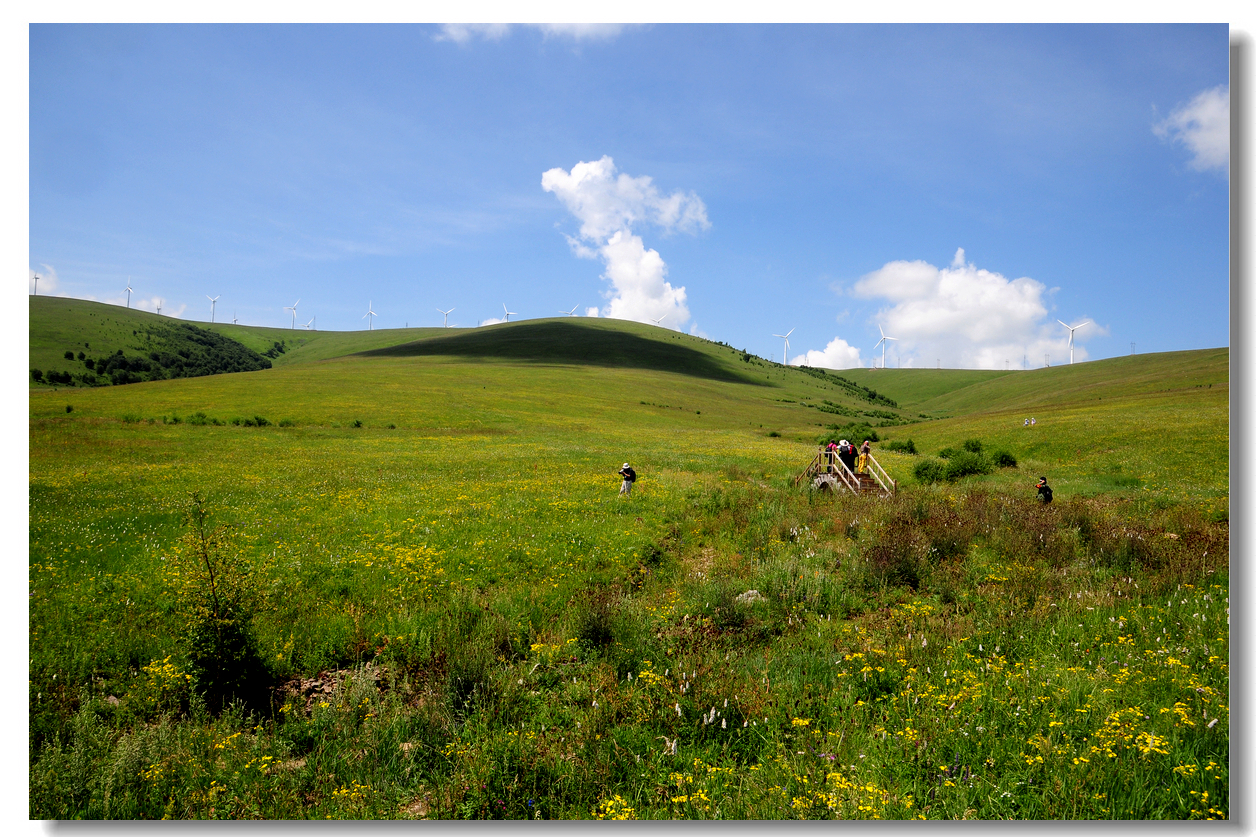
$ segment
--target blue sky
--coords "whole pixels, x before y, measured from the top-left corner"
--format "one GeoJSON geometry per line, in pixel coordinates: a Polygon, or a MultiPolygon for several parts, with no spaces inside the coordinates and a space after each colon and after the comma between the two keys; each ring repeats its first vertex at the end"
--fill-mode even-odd
{"type": "Polygon", "coordinates": [[[1226,25],[669,25],[546,29],[411,25],[109,25],[31,25],[29,270],[40,275],[39,291],[124,304],[129,281],[133,306],[206,321],[215,295],[217,320],[281,327],[314,319],[319,330],[365,328],[368,303],[377,328],[441,325],[443,308],[464,328],[502,318],[506,304],[516,320],[576,313],[654,321],[778,359],[791,328],[789,360],[841,368],[880,362],[883,327],[887,365],[1016,368],[1068,362],[1067,323],[1093,322],[1076,331],[1076,359],[1229,345],[1228,32],[1226,25]]]}

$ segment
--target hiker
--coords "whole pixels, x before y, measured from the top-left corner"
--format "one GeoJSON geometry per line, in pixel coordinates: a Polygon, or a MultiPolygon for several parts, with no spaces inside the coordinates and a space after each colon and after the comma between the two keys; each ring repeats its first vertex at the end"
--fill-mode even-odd
{"type": "Polygon", "coordinates": [[[631,494],[632,486],[636,479],[636,473],[626,461],[618,473],[623,479],[620,491],[620,496],[631,494]]]}
{"type": "Polygon", "coordinates": [[[857,455],[855,446],[848,441],[844,439],[842,439],[838,451],[839,458],[847,470],[853,473],[856,466],[856,457],[857,455]]]}
{"type": "Polygon", "coordinates": [[[1032,426],[1036,425],[1036,418],[1031,417],[1030,420],[1030,425],[1032,426]]]}
{"type": "Polygon", "coordinates": [[[857,462],[858,470],[859,474],[868,473],[868,468],[871,452],[870,441],[865,439],[860,449],[857,462]]]}
{"type": "Polygon", "coordinates": [[[1030,419],[1029,418],[1025,418],[1024,422],[1024,426],[1028,427],[1030,423],[1030,419]]]}
{"type": "Polygon", "coordinates": [[[1036,486],[1038,499],[1045,505],[1052,502],[1053,493],[1051,488],[1047,483],[1047,478],[1042,476],[1036,486]]]}
{"type": "Polygon", "coordinates": [[[836,460],[839,447],[835,441],[830,439],[829,444],[825,447],[826,455],[827,471],[831,473],[836,471],[836,460]]]}

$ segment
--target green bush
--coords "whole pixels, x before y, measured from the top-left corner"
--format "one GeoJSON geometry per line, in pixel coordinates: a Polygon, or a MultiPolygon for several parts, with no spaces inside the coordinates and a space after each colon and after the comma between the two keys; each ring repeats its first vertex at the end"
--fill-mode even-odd
{"type": "Polygon", "coordinates": [[[951,457],[946,466],[946,481],[954,481],[966,476],[983,475],[992,473],[993,466],[989,459],[982,455],[971,451],[965,450],[951,457]]]}
{"type": "Polygon", "coordinates": [[[983,453],[983,443],[978,439],[972,439],[964,440],[963,447],[964,450],[972,453],[979,454],[983,453]]]}
{"type": "Polygon", "coordinates": [[[912,473],[917,481],[923,484],[930,484],[943,481],[946,477],[946,463],[933,459],[926,459],[916,464],[912,473]]]}
{"type": "Polygon", "coordinates": [[[183,548],[172,557],[179,570],[177,594],[186,622],[184,634],[187,639],[187,659],[195,687],[211,711],[221,711],[234,701],[239,701],[252,711],[262,712],[267,703],[273,678],[262,658],[252,625],[253,617],[261,599],[248,561],[242,556],[229,550],[222,527],[209,530],[204,500],[193,492],[188,512],[188,530],[183,539],[183,548]]]}
{"type": "Polygon", "coordinates": [[[1017,468],[1017,461],[1011,453],[1005,450],[996,451],[992,456],[992,460],[994,465],[999,468],[1017,468]]]}
{"type": "Polygon", "coordinates": [[[44,376],[42,370],[36,368],[32,368],[31,373],[32,379],[37,382],[42,382],[44,376]]]}
{"type": "Polygon", "coordinates": [[[883,443],[883,447],[888,450],[907,453],[915,456],[918,452],[913,440],[909,439],[904,441],[893,440],[883,443]]]}

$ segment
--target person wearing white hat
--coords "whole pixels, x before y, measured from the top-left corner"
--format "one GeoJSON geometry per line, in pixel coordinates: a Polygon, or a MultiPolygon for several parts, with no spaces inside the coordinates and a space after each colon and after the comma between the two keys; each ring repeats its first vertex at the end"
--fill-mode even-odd
{"type": "Polygon", "coordinates": [[[626,461],[618,473],[623,479],[620,491],[621,496],[631,494],[632,486],[636,479],[636,473],[626,461]]]}

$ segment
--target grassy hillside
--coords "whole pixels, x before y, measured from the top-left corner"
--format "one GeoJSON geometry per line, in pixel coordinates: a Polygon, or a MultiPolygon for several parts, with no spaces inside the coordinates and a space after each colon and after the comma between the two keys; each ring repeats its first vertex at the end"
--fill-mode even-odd
{"type": "MultiPolygon", "coordinates": [[[[636,324],[549,320],[470,330],[308,334],[271,370],[89,389],[31,389],[29,396],[29,799],[32,818],[853,818],[1184,819],[1228,816],[1228,372],[1225,352],[1156,356],[1137,375],[1118,363],[1077,365],[1070,376],[956,376],[949,392],[877,371],[870,385],[904,403],[896,410],[827,374],[769,364],[717,344],[636,324]],[[922,455],[876,451],[903,487],[892,501],[815,493],[792,485],[825,423],[911,417],[945,398],[970,414],[879,428],[884,438],[914,439],[922,455]],[[912,482],[913,464],[973,436],[1016,454],[1020,467],[928,488],[912,482]],[[1040,472],[1052,475],[1057,503],[1040,508],[1029,487],[1040,472]],[[620,497],[616,470],[627,459],[642,476],[631,497],[620,497]]],[[[130,318],[90,307],[78,312],[82,342],[126,341],[130,318]]],[[[58,340],[32,318],[32,349],[58,340]]],[[[251,340],[282,332],[235,328],[251,340]]]]}
{"type": "Polygon", "coordinates": [[[66,350],[97,357],[110,355],[120,349],[129,354],[146,354],[151,347],[146,335],[161,326],[186,322],[231,337],[255,352],[264,353],[277,342],[285,343],[286,352],[273,359],[275,366],[341,356],[439,333],[440,329],[425,328],[343,332],[327,332],[188,321],[133,309],[84,300],[44,296],[29,296],[29,367],[49,371],[79,371],[82,366],[63,359],[66,350]]]}
{"type": "Polygon", "coordinates": [[[938,370],[921,369],[847,370],[840,374],[867,386],[874,386],[899,402],[905,408],[933,414],[965,415],[982,412],[1030,409],[1051,404],[1096,401],[1106,398],[1174,392],[1212,385],[1228,386],[1228,348],[1189,351],[1135,355],[1026,371],[938,370]]]}

